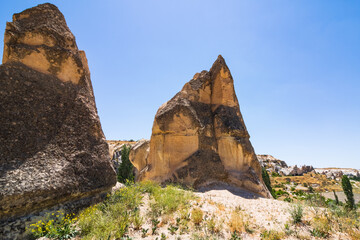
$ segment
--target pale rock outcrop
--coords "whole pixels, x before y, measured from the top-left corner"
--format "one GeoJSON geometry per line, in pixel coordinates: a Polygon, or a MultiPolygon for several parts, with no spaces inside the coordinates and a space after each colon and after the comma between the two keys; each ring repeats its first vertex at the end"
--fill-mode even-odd
{"type": "Polygon", "coordinates": [[[145,139],[141,139],[134,145],[133,145],[129,154],[129,158],[131,161],[135,168],[135,179],[138,180],[143,173],[148,170],[147,167],[148,163],[147,162],[148,157],[150,148],[150,141],[145,139]]]}
{"type": "Polygon", "coordinates": [[[360,178],[360,170],[356,169],[348,168],[316,168],[315,171],[317,173],[326,175],[327,178],[332,179],[341,179],[342,176],[345,175],[351,178],[352,177],[360,178]]]}
{"type": "Polygon", "coordinates": [[[64,17],[55,5],[49,4],[42,4],[13,15],[13,22],[7,23],[5,33],[3,63],[0,67],[0,122],[1,126],[0,137],[0,235],[4,239],[24,238],[19,236],[31,219],[44,214],[48,211],[61,208],[71,211],[100,200],[116,183],[116,174],[110,161],[108,148],[98,116],[85,53],[77,48],[75,38],[67,26],[64,17]]]}
{"type": "Polygon", "coordinates": [[[109,152],[112,163],[116,172],[118,172],[118,168],[119,168],[122,161],[121,156],[122,158],[122,151],[124,146],[126,146],[130,147],[137,143],[134,141],[123,141],[111,140],[107,140],[107,142],[109,146],[109,152]]]}
{"type": "Polygon", "coordinates": [[[288,166],[285,161],[280,160],[270,155],[264,154],[260,154],[262,155],[257,155],[257,157],[262,167],[264,167],[267,171],[271,173],[273,172],[286,176],[301,176],[305,174],[306,173],[313,172],[314,170],[313,166],[304,165],[299,168],[297,165],[293,166],[288,166]]]}
{"type": "Polygon", "coordinates": [[[266,197],[271,197],[262,180],[260,165],[249,140],[249,136],[242,117],[234,88],[232,76],[223,58],[219,56],[210,70],[195,74],[192,80],[185,84],[182,90],[169,101],[161,106],[157,112],[154,122],[148,151],[143,143],[144,148],[132,152],[130,159],[140,173],[139,180],[149,179],[161,182],[177,182],[195,187],[199,187],[218,182],[223,182],[252,191],[266,197]]]}

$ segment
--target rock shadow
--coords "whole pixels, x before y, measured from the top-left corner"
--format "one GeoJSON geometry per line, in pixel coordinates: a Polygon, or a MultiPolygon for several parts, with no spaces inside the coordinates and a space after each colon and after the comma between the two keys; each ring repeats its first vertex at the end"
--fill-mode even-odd
{"type": "Polygon", "coordinates": [[[233,194],[234,195],[247,199],[255,199],[264,198],[264,197],[258,194],[252,192],[246,189],[240,187],[234,186],[230,184],[221,182],[214,182],[197,188],[196,191],[201,193],[205,193],[214,190],[227,191],[233,194]]]}

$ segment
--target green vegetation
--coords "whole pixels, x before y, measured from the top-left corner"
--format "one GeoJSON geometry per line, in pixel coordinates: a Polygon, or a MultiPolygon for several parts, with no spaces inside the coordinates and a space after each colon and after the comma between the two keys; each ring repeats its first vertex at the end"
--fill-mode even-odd
{"type": "Polygon", "coordinates": [[[231,236],[230,240],[240,240],[243,238],[241,238],[239,234],[238,236],[238,232],[234,231],[231,236]]]}
{"type": "Polygon", "coordinates": [[[334,189],[333,192],[336,204],[337,205],[341,204],[340,203],[337,195],[334,189]]]}
{"type": "Polygon", "coordinates": [[[260,235],[262,240],[279,240],[284,239],[282,238],[286,235],[282,232],[273,230],[266,230],[262,231],[260,235]]]}
{"type": "Polygon", "coordinates": [[[264,168],[262,168],[262,178],[267,188],[274,198],[276,198],[276,195],[275,195],[273,190],[271,186],[271,183],[269,175],[266,169],[264,168]]]}
{"type": "Polygon", "coordinates": [[[290,211],[291,219],[292,217],[292,222],[295,224],[300,223],[302,222],[303,212],[303,208],[300,204],[296,204],[291,207],[289,211],[290,211]]]}
{"type": "Polygon", "coordinates": [[[133,182],[134,180],[134,168],[132,164],[129,159],[130,148],[131,147],[125,144],[124,144],[121,150],[121,162],[118,169],[118,181],[122,183],[133,182]]]}
{"type": "MultiPolygon", "coordinates": [[[[173,239],[179,238],[183,234],[189,234],[183,238],[200,239],[240,239],[244,236],[255,234],[263,239],[282,239],[286,237],[293,237],[299,239],[322,238],[331,238],[337,234],[341,237],[346,235],[349,239],[360,239],[360,213],[355,207],[351,210],[348,202],[346,205],[338,200],[334,191],[335,200],[327,199],[318,192],[312,193],[306,189],[289,191],[290,187],[296,185],[292,178],[290,186],[280,182],[275,185],[276,190],[271,188],[272,193],[281,200],[291,202],[289,210],[290,216],[289,221],[284,225],[284,229],[278,230],[270,229],[256,225],[251,217],[241,206],[231,207],[210,199],[197,198],[191,191],[187,191],[176,185],[161,186],[152,182],[132,183],[127,182],[125,187],[108,196],[103,202],[81,211],[77,217],[61,213],[49,216],[44,220],[38,222],[27,228],[35,239],[43,236],[54,239],[66,239],[75,237],[83,239],[130,239],[134,238],[173,239]]],[[[267,220],[277,222],[277,215],[270,214],[267,220]]]]}
{"type": "Polygon", "coordinates": [[[142,229],[142,218],[141,219],[139,208],[142,203],[144,194],[149,194],[151,210],[152,234],[156,234],[160,221],[156,218],[163,214],[170,214],[180,209],[184,209],[189,208],[189,201],[196,198],[191,192],[183,190],[175,186],[169,185],[163,188],[159,185],[151,182],[143,182],[130,185],[121,189],[107,198],[104,202],[86,209],[80,213],[78,224],[81,230],[81,237],[84,239],[104,239],[121,238],[126,237],[129,227],[142,230],[142,236],[145,237],[149,229],[142,229]]]}
{"type": "Polygon", "coordinates": [[[274,171],[271,173],[272,178],[273,177],[282,177],[280,174],[274,171]]]}
{"type": "Polygon", "coordinates": [[[347,199],[346,203],[348,208],[352,210],[353,209],[355,208],[355,204],[353,192],[352,186],[349,179],[346,175],[343,175],[341,183],[342,183],[342,187],[345,194],[347,198],[347,199]]]}
{"type": "Polygon", "coordinates": [[[66,214],[60,211],[58,211],[47,216],[45,220],[40,220],[32,225],[26,230],[29,231],[31,236],[35,238],[45,237],[53,239],[68,239],[76,236],[78,233],[74,225],[75,221],[78,219],[74,217],[74,214],[70,214],[64,215],[66,214]]]}
{"type": "Polygon", "coordinates": [[[202,223],[203,217],[203,211],[199,208],[194,208],[191,213],[191,219],[194,223],[196,225],[200,225],[201,221],[202,223]]]}

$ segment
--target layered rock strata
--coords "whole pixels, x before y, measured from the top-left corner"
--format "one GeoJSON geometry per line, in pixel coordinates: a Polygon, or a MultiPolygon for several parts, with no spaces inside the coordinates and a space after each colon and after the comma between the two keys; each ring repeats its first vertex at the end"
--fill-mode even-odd
{"type": "Polygon", "coordinates": [[[225,182],[251,191],[265,197],[271,197],[262,180],[260,165],[249,140],[249,136],[241,114],[233,83],[233,79],[224,59],[220,55],[210,70],[195,74],[192,80],[185,84],[182,90],[166,103],[161,106],[157,112],[153,125],[150,143],[142,142],[130,154],[130,159],[139,172],[138,180],[149,179],[160,182],[177,182],[195,187],[195,188],[218,182],[225,182]]]}
{"type": "Polygon", "coordinates": [[[1,126],[0,137],[0,235],[10,239],[17,238],[10,234],[19,229],[12,229],[13,224],[16,228],[23,229],[24,225],[19,219],[28,219],[51,208],[56,209],[61,205],[70,208],[83,206],[99,199],[100,195],[106,194],[116,182],[116,174],[110,161],[108,148],[98,116],[86,57],[83,51],[78,50],[74,36],[69,29],[61,12],[53,4],[42,4],[13,15],[13,22],[8,22],[5,31],[3,61],[0,67],[0,122],[1,126]]]}

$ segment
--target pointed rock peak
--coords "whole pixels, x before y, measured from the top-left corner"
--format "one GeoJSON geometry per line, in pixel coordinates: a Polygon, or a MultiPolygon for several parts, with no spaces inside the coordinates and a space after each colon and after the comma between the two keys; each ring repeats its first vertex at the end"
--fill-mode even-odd
{"type": "Polygon", "coordinates": [[[215,62],[213,64],[210,70],[211,75],[212,74],[216,74],[219,70],[220,71],[221,68],[225,68],[225,70],[229,71],[228,67],[227,66],[224,58],[220,55],[219,55],[215,62]]]}
{"type": "Polygon", "coordinates": [[[23,19],[31,17],[34,18],[47,18],[50,16],[56,16],[54,15],[60,16],[64,19],[63,15],[58,8],[54,5],[50,3],[43,3],[45,4],[40,4],[36,6],[25,10],[19,13],[14,14],[13,17],[13,21],[17,21],[23,19]]]}
{"type": "Polygon", "coordinates": [[[8,22],[6,28],[9,32],[5,31],[5,44],[7,43],[6,39],[11,39],[11,43],[21,43],[34,46],[43,44],[52,47],[56,45],[71,50],[78,50],[75,42],[75,38],[68,27],[65,19],[63,15],[55,5],[49,3],[45,3],[25,10],[19,13],[13,14],[13,22],[8,22]]]}
{"type": "Polygon", "coordinates": [[[87,74],[88,70],[85,54],[79,51],[74,36],[68,27],[65,19],[63,15],[54,4],[45,3],[13,15],[13,22],[7,22],[4,39],[3,63],[12,62],[20,62],[33,69],[42,73],[54,75],[64,82],[70,82],[77,84],[87,74]]]}

